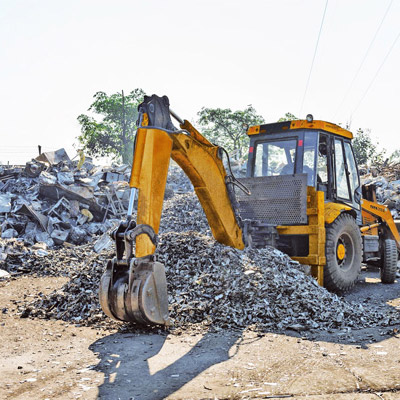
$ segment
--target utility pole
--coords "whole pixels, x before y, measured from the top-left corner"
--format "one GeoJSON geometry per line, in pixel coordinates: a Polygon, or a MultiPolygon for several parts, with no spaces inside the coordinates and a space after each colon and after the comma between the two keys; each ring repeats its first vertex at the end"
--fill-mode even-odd
{"type": "Polygon", "coordinates": [[[122,89],[122,126],[124,142],[125,142],[126,138],[126,130],[125,113],[125,101],[124,92],[122,89]]]}
{"type": "Polygon", "coordinates": [[[125,162],[125,154],[127,146],[126,131],[125,111],[125,101],[124,92],[122,89],[122,128],[123,148],[122,150],[123,154],[122,159],[123,157],[123,162],[125,162]]]}

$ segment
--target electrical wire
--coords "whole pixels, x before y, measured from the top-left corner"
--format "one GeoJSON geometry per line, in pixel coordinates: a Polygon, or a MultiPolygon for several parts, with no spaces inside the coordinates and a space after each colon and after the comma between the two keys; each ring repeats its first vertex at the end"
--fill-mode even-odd
{"type": "Polygon", "coordinates": [[[304,103],[308,89],[312,72],[317,51],[320,38],[325,17],[328,4],[328,0],[326,0],[325,8],[324,11],[318,36],[316,44],[312,61],[307,81],[306,86],[301,105],[299,115],[301,115],[304,103]]]}
{"type": "Polygon", "coordinates": [[[334,119],[336,119],[336,116],[346,100],[362,68],[376,38],[390,9],[392,4],[394,0],[391,0],[387,8],[385,13],[382,18],[380,23],[372,39],[362,60],[345,94],[334,115],[334,119]]]}
{"type": "Polygon", "coordinates": [[[376,79],[379,73],[384,65],[390,54],[395,45],[400,37],[400,32],[399,32],[395,39],[390,48],[379,67],[371,81],[360,100],[355,108],[351,114],[351,119],[360,106],[376,79]]]}

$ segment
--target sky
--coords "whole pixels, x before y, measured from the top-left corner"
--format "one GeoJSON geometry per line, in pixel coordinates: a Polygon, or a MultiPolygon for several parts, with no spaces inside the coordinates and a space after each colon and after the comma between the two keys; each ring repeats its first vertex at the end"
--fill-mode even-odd
{"type": "Polygon", "coordinates": [[[250,0],[245,1],[231,0],[112,0],[0,0],[0,163],[22,164],[36,156],[38,144],[45,151],[65,147],[71,158],[76,155],[77,139],[81,131],[76,116],[86,112],[98,90],[109,94],[141,88],[148,94],[168,95],[172,108],[180,117],[194,122],[198,111],[203,107],[242,109],[251,104],[269,122],[275,122],[288,111],[303,119],[309,112],[317,119],[344,125],[350,122],[353,133],[359,128],[370,129],[374,143],[388,150],[388,154],[400,148],[400,130],[396,121],[399,110],[400,76],[400,23],[400,0],[328,0],[250,0]]]}

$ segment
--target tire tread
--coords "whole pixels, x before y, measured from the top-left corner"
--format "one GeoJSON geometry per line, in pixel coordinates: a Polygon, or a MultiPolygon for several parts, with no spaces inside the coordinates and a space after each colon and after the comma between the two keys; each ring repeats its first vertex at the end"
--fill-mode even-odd
{"type": "Polygon", "coordinates": [[[389,284],[394,283],[396,278],[397,270],[397,263],[398,259],[396,242],[391,239],[386,239],[384,242],[383,260],[381,270],[381,279],[382,283],[389,284]]]}
{"type": "Polygon", "coordinates": [[[357,280],[359,274],[361,270],[362,250],[362,244],[361,233],[357,224],[352,216],[348,214],[342,214],[331,224],[326,229],[326,265],[324,269],[324,286],[329,290],[335,292],[341,292],[346,291],[352,288],[357,280]],[[336,247],[338,231],[340,231],[345,225],[352,226],[356,241],[354,250],[355,254],[355,263],[359,265],[354,267],[353,272],[357,271],[356,276],[350,279],[338,273],[336,257],[336,247]]]}

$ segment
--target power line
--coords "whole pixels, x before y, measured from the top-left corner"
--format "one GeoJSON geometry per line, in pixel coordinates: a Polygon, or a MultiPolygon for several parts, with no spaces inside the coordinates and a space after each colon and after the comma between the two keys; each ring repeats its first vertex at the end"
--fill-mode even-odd
{"type": "Polygon", "coordinates": [[[307,81],[306,86],[301,105],[299,115],[301,115],[304,103],[308,89],[311,76],[317,51],[320,38],[324,21],[327,8],[328,4],[328,0],[326,0],[326,3],[323,15],[319,32],[316,44],[312,61],[307,81]]]}
{"type": "Polygon", "coordinates": [[[351,119],[356,111],[357,111],[362,102],[366,96],[369,90],[373,84],[386,61],[390,54],[396,43],[400,37],[400,32],[399,32],[382,62],[371,81],[363,95],[359,102],[353,111],[351,115],[351,119]]]}
{"type": "Polygon", "coordinates": [[[394,0],[391,0],[381,21],[372,39],[362,60],[349,86],[345,94],[334,115],[334,119],[335,119],[337,114],[347,98],[355,82],[355,81],[359,74],[364,63],[381,28],[385,19],[394,0]]]}

